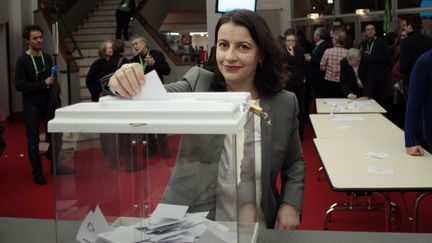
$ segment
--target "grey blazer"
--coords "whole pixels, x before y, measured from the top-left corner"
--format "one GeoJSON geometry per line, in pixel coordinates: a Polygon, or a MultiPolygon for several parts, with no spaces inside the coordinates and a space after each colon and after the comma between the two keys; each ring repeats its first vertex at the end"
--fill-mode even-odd
{"type": "MultiPolygon", "coordinates": [[[[261,121],[261,138],[262,164],[261,168],[262,188],[262,202],[261,207],[264,213],[267,227],[273,228],[280,203],[287,203],[295,207],[301,212],[303,202],[304,186],[305,164],[303,159],[300,138],[298,132],[298,106],[296,97],[293,93],[286,91],[281,91],[270,97],[260,97],[260,104],[264,111],[268,113],[271,119],[271,126],[266,126],[264,121],[261,121]],[[281,192],[279,193],[276,186],[276,182],[279,172],[281,176],[281,192]]],[[[211,193],[200,193],[195,190],[208,191],[215,190],[218,166],[224,142],[224,136],[218,135],[214,136],[192,135],[183,137],[181,142],[189,145],[187,151],[180,148],[176,164],[181,162],[182,158],[187,158],[189,165],[183,166],[181,171],[175,169],[169,185],[175,185],[175,189],[168,185],[163,201],[174,201],[192,206],[197,211],[209,210],[208,206],[210,202],[215,201],[211,193]],[[205,186],[200,188],[195,184],[185,183],[184,177],[201,176],[200,183],[205,186]],[[210,147],[211,154],[199,152],[204,146],[210,147]],[[198,171],[206,171],[205,175],[199,175],[198,171]],[[199,196],[195,197],[184,196],[193,194],[199,196]],[[198,198],[206,194],[205,198],[198,198]],[[192,189],[195,193],[190,193],[192,189]]],[[[198,67],[193,67],[184,75],[183,80],[164,85],[168,92],[206,92],[211,91],[211,85],[214,79],[214,74],[198,67]]]]}

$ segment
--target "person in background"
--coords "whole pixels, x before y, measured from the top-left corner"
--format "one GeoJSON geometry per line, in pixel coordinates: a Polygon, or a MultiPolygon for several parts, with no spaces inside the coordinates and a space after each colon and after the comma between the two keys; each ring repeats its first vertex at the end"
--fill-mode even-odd
{"type": "MultiPolygon", "coordinates": [[[[113,43],[110,39],[102,43],[99,49],[98,54],[98,59],[92,63],[87,74],[86,79],[86,85],[91,95],[91,102],[98,102],[100,97],[102,96],[102,88],[99,79],[108,74],[105,70],[102,69],[105,63],[109,61],[113,55],[113,43]]],[[[108,71],[111,73],[113,70],[108,71]]]]}
{"type": "Polygon", "coordinates": [[[367,24],[365,27],[365,31],[367,39],[363,42],[361,46],[362,58],[367,60],[370,64],[371,78],[372,80],[369,82],[373,82],[375,87],[374,91],[381,93],[374,97],[379,104],[387,110],[389,110],[389,106],[391,105],[391,96],[392,92],[390,78],[389,80],[390,60],[390,49],[385,40],[381,37],[376,36],[376,31],[375,26],[371,24],[367,24]]]}
{"type": "Polygon", "coordinates": [[[204,64],[206,63],[204,62],[207,62],[208,57],[208,53],[204,48],[203,46],[199,46],[198,54],[199,58],[199,63],[201,68],[204,64]]]}
{"type": "MultiPolygon", "coordinates": [[[[26,53],[17,59],[15,77],[16,77],[15,86],[16,90],[22,93],[23,101],[23,113],[26,130],[27,144],[27,151],[32,167],[33,181],[39,185],[46,185],[47,181],[43,174],[43,170],[39,153],[39,141],[40,121],[42,120],[44,127],[46,128],[48,121],[51,117],[47,114],[52,113],[48,109],[50,94],[51,89],[55,86],[53,74],[51,74],[52,62],[50,55],[42,52],[43,36],[43,31],[38,25],[31,25],[23,28],[22,36],[28,46],[26,53]]],[[[51,162],[51,172],[54,168],[52,154],[51,134],[46,133],[46,141],[50,144],[47,153],[47,157],[51,162]]],[[[62,175],[73,174],[75,170],[59,165],[56,168],[56,173],[62,175]]],[[[60,98],[58,95],[57,99],[59,102],[60,98]]]]}
{"type": "Polygon", "coordinates": [[[292,92],[296,95],[298,101],[299,109],[299,129],[300,137],[303,138],[305,115],[304,95],[305,89],[305,59],[302,48],[297,45],[297,40],[294,28],[285,30],[284,55],[284,63],[287,64],[288,71],[290,72],[290,79],[286,82],[285,89],[292,92]]]}
{"type": "Polygon", "coordinates": [[[302,48],[304,53],[307,54],[305,53],[311,54],[314,48],[314,47],[310,41],[306,38],[304,31],[300,30],[297,30],[296,32],[297,46],[302,48]]]}
{"type": "Polygon", "coordinates": [[[121,39],[122,33],[125,40],[129,40],[128,26],[132,16],[135,9],[135,0],[121,0],[119,5],[116,9],[116,39],[121,39]]]}
{"type": "Polygon", "coordinates": [[[216,49],[213,45],[210,49],[210,53],[208,58],[206,62],[204,63],[203,68],[211,72],[214,72],[215,70],[216,61],[215,58],[215,53],[216,49]]]}
{"type": "Polygon", "coordinates": [[[329,33],[327,29],[323,27],[318,27],[315,31],[313,36],[315,44],[315,47],[310,55],[306,54],[305,58],[308,65],[306,73],[306,78],[310,83],[307,85],[306,92],[307,108],[309,105],[309,103],[313,101],[313,98],[324,98],[324,93],[322,92],[325,81],[324,79],[325,73],[320,68],[320,62],[325,50],[331,46],[330,37],[329,33]]]}
{"type": "MultiPolygon", "coordinates": [[[[129,62],[135,63],[139,63],[145,75],[146,74],[154,70],[155,70],[163,84],[164,82],[163,75],[169,75],[171,70],[170,66],[168,65],[162,52],[149,48],[147,40],[144,37],[138,36],[132,38],[132,47],[136,55],[129,62]]],[[[170,158],[171,156],[168,143],[168,138],[166,134],[148,134],[148,146],[149,154],[152,155],[157,153],[157,142],[160,148],[161,154],[163,158],[170,158]]]]}
{"type": "Polygon", "coordinates": [[[131,62],[140,64],[145,74],[146,74],[154,70],[156,71],[163,84],[164,82],[164,75],[170,75],[171,69],[169,65],[166,61],[165,57],[163,53],[159,51],[154,49],[150,49],[147,41],[144,37],[140,36],[135,36],[137,37],[133,37],[131,42],[133,50],[136,54],[130,61],[131,62]]]}
{"type": "MultiPolygon", "coordinates": [[[[258,207],[255,217],[251,214],[252,222],[257,219],[269,228],[284,229],[295,229],[300,223],[304,189],[305,164],[303,158],[298,130],[298,109],[297,100],[294,94],[283,90],[282,85],[288,78],[283,67],[283,50],[272,34],[264,19],[256,13],[248,10],[236,10],[223,14],[215,27],[216,63],[216,70],[214,74],[198,67],[194,67],[186,73],[182,81],[164,85],[168,92],[204,92],[209,91],[232,92],[250,92],[252,98],[272,117],[271,130],[261,118],[254,119],[257,123],[255,132],[260,135],[254,142],[255,146],[260,146],[261,156],[257,156],[255,163],[261,170],[256,175],[258,207]],[[276,186],[278,174],[281,179],[282,189],[280,194],[276,186]]],[[[101,80],[105,89],[113,94],[118,94],[124,97],[131,97],[134,93],[138,92],[145,83],[142,67],[138,64],[125,65],[119,70],[114,73],[112,77],[101,80]]],[[[205,176],[183,178],[187,184],[179,183],[170,183],[174,188],[184,186],[190,189],[198,187],[209,188],[217,188],[220,183],[218,174],[229,173],[223,170],[217,170],[217,174],[202,170],[205,176]],[[207,176],[213,179],[205,178],[213,185],[202,185],[194,181],[207,176]]],[[[226,152],[224,137],[211,143],[198,142],[199,151],[208,151],[209,155],[202,155],[206,158],[221,158],[211,162],[217,165],[224,164],[222,153],[226,152]]],[[[199,205],[195,194],[190,198],[182,193],[183,204],[190,205],[190,210],[199,205]]],[[[200,207],[205,211],[218,211],[216,200],[206,201],[206,206],[200,207]]],[[[207,165],[210,161],[201,161],[207,165]]],[[[221,203],[230,203],[226,201],[221,203]]]]}
{"type": "Polygon", "coordinates": [[[411,155],[418,156],[424,154],[424,149],[432,153],[432,77],[431,73],[432,67],[432,49],[419,57],[412,70],[410,81],[410,85],[406,110],[405,123],[405,142],[406,152],[411,155]]]}
{"type": "Polygon", "coordinates": [[[407,35],[407,37],[401,41],[400,54],[400,72],[403,76],[403,88],[406,94],[410,93],[408,92],[411,74],[412,69],[419,56],[426,52],[432,48],[432,38],[423,34],[421,31],[422,29],[422,21],[421,17],[417,14],[413,15],[409,15],[404,19],[403,28],[407,35]]]}
{"type": "Polygon", "coordinates": [[[334,47],[326,49],[321,59],[320,64],[320,69],[325,72],[325,83],[323,86],[324,97],[329,98],[342,98],[343,96],[341,90],[339,79],[340,73],[340,61],[345,57],[347,53],[347,49],[344,48],[345,35],[344,31],[337,30],[333,32],[332,41],[334,47]]]}
{"type": "Polygon", "coordinates": [[[348,33],[347,25],[346,27],[344,20],[341,18],[335,18],[333,21],[333,27],[332,31],[333,33],[336,31],[344,31],[345,33],[345,38],[343,43],[343,47],[346,49],[349,49],[353,47],[354,45],[354,41],[353,37],[348,33]]]}
{"type": "Polygon", "coordinates": [[[340,61],[340,83],[343,96],[353,100],[356,99],[364,100],[370,98],[368,97],[374,98],[374,89],[373,83],[370,82],[370,70],[368,61],[366,59],[362,59],[361,56],[360,49],[352,48],[347,51],[346,57],[340,61]]]}

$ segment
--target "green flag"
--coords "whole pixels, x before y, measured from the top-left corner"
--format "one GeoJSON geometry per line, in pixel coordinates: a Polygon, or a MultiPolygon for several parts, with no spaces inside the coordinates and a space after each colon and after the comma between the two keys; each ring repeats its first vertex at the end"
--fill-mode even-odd
{"type": "Polygon", "coordinates": [[[391,1],[387,0],[385,2],[384,20],[384,24],[383,29],[385,33],[388,33],[392,31],[392,16],[390,6],[390,2],[391,1]]]}

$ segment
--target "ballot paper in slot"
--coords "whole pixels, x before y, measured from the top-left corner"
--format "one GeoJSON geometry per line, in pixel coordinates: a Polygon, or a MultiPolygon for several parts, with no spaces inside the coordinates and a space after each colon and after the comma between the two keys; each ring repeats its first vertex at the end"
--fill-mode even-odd
{"type": "Polygon", "coordinates": [[[104,213],[104,217],[113,230],[102,232],[87,238],[99,241],[116,242],[189,242],[193,241],[210,242],[255,242],[257,220],[250,215],[257,215],[257,205],[255,178],[255,115],[245,107],[251,101],[249,93],[167,93],[168,99],[134,100],[123,100],[116,97],[103,98],[97,103],[82,103],[58,109],[54,119],[49,122],[48,130],[53,136],[54,164],[72,168],[76,172],[71,175],[55,175],[56,225],[57,242],[74,242],[89,213],[98,205],[104,213]]]}

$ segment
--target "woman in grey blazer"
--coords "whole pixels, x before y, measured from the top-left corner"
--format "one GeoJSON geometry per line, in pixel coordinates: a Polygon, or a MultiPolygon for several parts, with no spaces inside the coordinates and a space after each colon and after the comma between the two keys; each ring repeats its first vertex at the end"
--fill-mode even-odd
{"type": "MultiPolygon", "coordinates": [[[[288,78],[282,66],[282,49],[273,36],[264,20],[256,13],[246,10],[235,10],[223,15],[217,24],[215,29],[216,37],[215,43],[216,49],[216,69],[215,74],[196,67],[188,71],[182,80],[175,83],[164,85],[169,92],[202,92],[209,91],[250,92],[253,99],[257,100],[264,111],[268,113],[271,119],[271,126],[266,125],[264,120],[260,122],[261,134],[261,171],[260,175],[261,201],[259,206],[263,213],[267,228],[286,229],[295,229],[300,223],[300,218],[303,200],[305,167],[298,130],[298,106],[295,94],[282,90],[283,84],[288,78]],[[279,173],[281,181],[281,192],[277,190],[276,184],[279,173]]],[[[109,79],[101,80],[106,89],[123,97],[130,97],[137,93],[144,82],[144,77],[140,65],[128,64],[117,71],[109,79]]],[[[213,154],[209,158],[218,157],[223,151],[223,139],[215,137],[210,141],[205,141],[199,144],[211,144],[213,154]]],[[[215,159],[213,163],[218,164],[219,159],[215,159]]]]}

